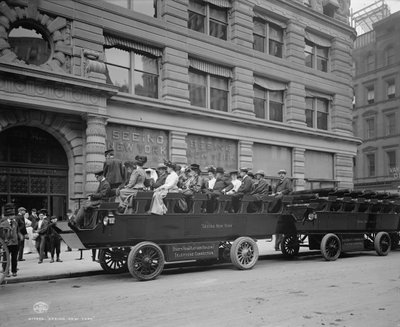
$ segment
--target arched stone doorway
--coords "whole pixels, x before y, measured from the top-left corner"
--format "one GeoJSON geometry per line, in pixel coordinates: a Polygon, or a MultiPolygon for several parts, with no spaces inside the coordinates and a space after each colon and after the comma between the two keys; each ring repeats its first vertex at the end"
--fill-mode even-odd
{"type": "Polygon", "coordinates": [[[36,127],[22,126],[16,127],[12,127],[0,132],[0,196],[1,206],[7,202],[12,202],[18,206],[23,206],[29,210],[33,208],[39,209],[44,208],[48,209],[50,214],[64,218],[68,202],[68,161],[67,156],[63,148],[56,138],[42,129],[36,127]]]}

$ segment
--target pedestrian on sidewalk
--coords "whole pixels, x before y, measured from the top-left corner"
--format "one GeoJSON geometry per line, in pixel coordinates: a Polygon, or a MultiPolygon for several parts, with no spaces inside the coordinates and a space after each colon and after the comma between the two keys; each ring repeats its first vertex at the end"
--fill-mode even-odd
{"type": "MultiPolygon", "coordinates": [[[[4,230],[4,240],[10,253],[11,261],[11,268],[12,276],[16,277],[18,268],[17,269],[18,261],[19,241],[22,235],[19,229],[19,226],[16,220],[15,211],[15,206],[11,203],[7,203],[4,207],[4,217],[0,221],[0,228],[4,230]]],[[[5,271],[7,258],[6,257],[6,253],[4,253],[2,260],[3,261],[2,268],[7,277],[11,277],[9,271],[5,271]]]]}
{"type": "Polygon", "coordinates": [[[23,259],[24,248],[25,244],[25,237],[27,236],[27,232],[25,222],[25,214],[27,211],[24,207],[20,207],[19,209],[18,207],[18,214],[16,218],[16,222],[18,223],[19,231],[22,235],[19,240],[18,261],[25,261],[25,259],[23,259]]]}
{"type": "Polygon", "coordinates": [[[29,219],[29,214],[27,213],[26,212],[24,217],[27,233],[28,238],[24,248],[24,254],[28,254],[32,253],[31,247],[33,243],[33,238],[32,240],[33,234],[32,222],[29,219]]]}
{"type": "Polygon", "coordinates": [[[39,220],[34,231],[35,232],[37,233],[36,242],[36,248],[39,254],[39,259],[38,263],[41,264],[47,253],[46,252],[46,242],[48,239],[47,230],[49,226],[51,223],[47,217],[48,211],[47,213],[47,209],[41,209],[39,212],[39,220]]]}
{"type": "Polygon", "coordinates": [[[47,233],[49,240],[51,258],[50,263],[54,263],[54,255],[56,252],[56,261],[58,262],[62,262],[61,258],[60,260],[60,256],[61,238],[59,234],[58,234],[56,225],[57,221],[58,220],[56,216],[52,216],[50,219],[50,224],[48,227],[47,233]]]}

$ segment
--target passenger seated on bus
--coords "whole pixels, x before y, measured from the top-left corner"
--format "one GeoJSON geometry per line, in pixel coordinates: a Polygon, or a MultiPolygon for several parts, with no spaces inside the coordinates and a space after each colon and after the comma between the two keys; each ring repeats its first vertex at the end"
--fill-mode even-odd
{"type": "Polygon", "coordinates": [[[215,170],[212,166],[209,170],[209,180],[206,185],[208,185],[204,191],[208,196],[208,200],[206,204],[206,209],[207,213],[212,213],[217,209],[218,203],[218,196],[222,194],[222,190],[230,185],[230,181],[229,178],[225,177],[225,170],[221,167],[217,167],[215,170]],[[215,179],[215,181],[211,180],[215,179]]]}
{"type": "Polygon", "coordinates": [[[116,200],[119,204],[118,212],[123,213],[128,206],[131,201],[136,195],[139,191],[143,191],[144,187],[144,183],[146,176],[144,171],[143,166],[147,161],[147,156],[141,156],[137,155],[135,158],[135,162],[127,165],[127,169],[131,172],[130,179],[127,185],[120,189],[117,195],[116,200]],[[136,169],[133,167],[136,166],[136,169]]]}
{"type": "Polygon", "coordinates": [[[102,202],[108,201],[110,195],[111,189],[109,182],[105,179],[104,175],[103,170],[94,173],[95,177],[99,183],[98,189],[95,193],[88,196],[88,201],[85,202],[79,210],[77,214],[74,219],[70,221],[70,224],[79,226],[80,227],[84,221],[85,217],[89,219],[91,218],[94,212],[94,209],[99,207],[102,202]]]}
{"type": "Polygon", "coordinates": [[[250,193],[256,200],[256,201],[249,203],[248,210],[249,213],[251,213],[259,211],[262,205],[262,202],[271,191],[271,188],[268,182],[265,178],[265,172],[262,170],[258,170],[255,174],[254,173],[255,177],[254,187],[252,191],[250,193]]]}
{"type": "Polygon", "coordinates": [[[232,195],[237,192],[241,184],[241,182],[238,178],[238,170],[234,170],[229,172],[230,180],[229,185],[222,190],[222,193],[228,195],[232,195]]]}
{"type": "Polygon", "coordinates": [[[232,207],[234,212],[238,212],[238,211],[240,207],[241,200],[243,196],[251,193],[253,189],[253,182],[252,180],[247,174],[249,170],[248,168],[241,168],[240,170],[241,184],[237,191],[232,196],[232,207]]]}
{"type": "Polygon", "coordinates": [[[164,184],[168,175],[167,171],[167,167],[164,163],[160,163],[157,167],[158,178],[157,179],[153,185],[152,188],[152,190],[154,190],[158,188],[164,184]]]}
{"type": "Polygon", "coordinates": [[[186,171],[188,178],[183,184],[179,190],[180,193],[183,194],[184,198],[178,202],[177,212],[188,212],[193,204],[193,195],[196,193],[200,193],[205,187],[205,181],[201,174],[200,166],[197,164],[191,164],[189,168],[186,171]]]}
{"type": "Polygon", "coordinates": [[[144,182],[145,190],[150,191],[148,190],[152,190],[153,187],[158,178],[158,176],[155,170],[156,169],[148,168],[146,170],[145,168],[146,177],[144,182]]]}
{"type": "Polygon", "coordinates": [[[165,183],[156,189],[154,191],[152,202],[150,208],[150,213],[157,215],[163,215],[167,213],[167,208],[163,201],[168,192],[178,192],[177,184],[178,182],[178,176],[175,171],[175,164],[169,161],[168,160],[165,164],[166,168],[167,166],[167,171],[168,175],[165,181],[165,183]]]}

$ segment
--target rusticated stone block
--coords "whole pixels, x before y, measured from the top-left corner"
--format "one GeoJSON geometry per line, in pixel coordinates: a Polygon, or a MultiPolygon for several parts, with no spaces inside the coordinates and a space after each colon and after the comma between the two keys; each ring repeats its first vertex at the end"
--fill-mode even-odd
{"type": "Polygon", "coordinates": [[[58,17],[55,19],[50,23],[49,22],[48,29],[50,33],[52,33],[56,31],[61,29],[67,25],[67,22],[65,18],[61,17],[58,17]]]}
{"type": "Polygon", "coordinates": [[[16,12],[9,7],[8,6],[3,0],[1,3],[0,1],[0,12],[9,19],[10,22],[15,22],[17,18],[17,16],[16,12]]]}

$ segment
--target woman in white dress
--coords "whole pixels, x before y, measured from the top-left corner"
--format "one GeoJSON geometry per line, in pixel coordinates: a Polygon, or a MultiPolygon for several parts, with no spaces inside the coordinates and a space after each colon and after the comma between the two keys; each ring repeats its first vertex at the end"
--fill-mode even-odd
{"type": "Polygon", "coordinates": [[[27,254],[32,253],[31,248],[31,246],[35,247],[35,242],[33,239],[33,233],[32,222],[28,219],[29,215],[28,213],[25,213],[24,218],[28,237],[28,242],[25,242],[24,250],[24,254],[27,254]]]}

